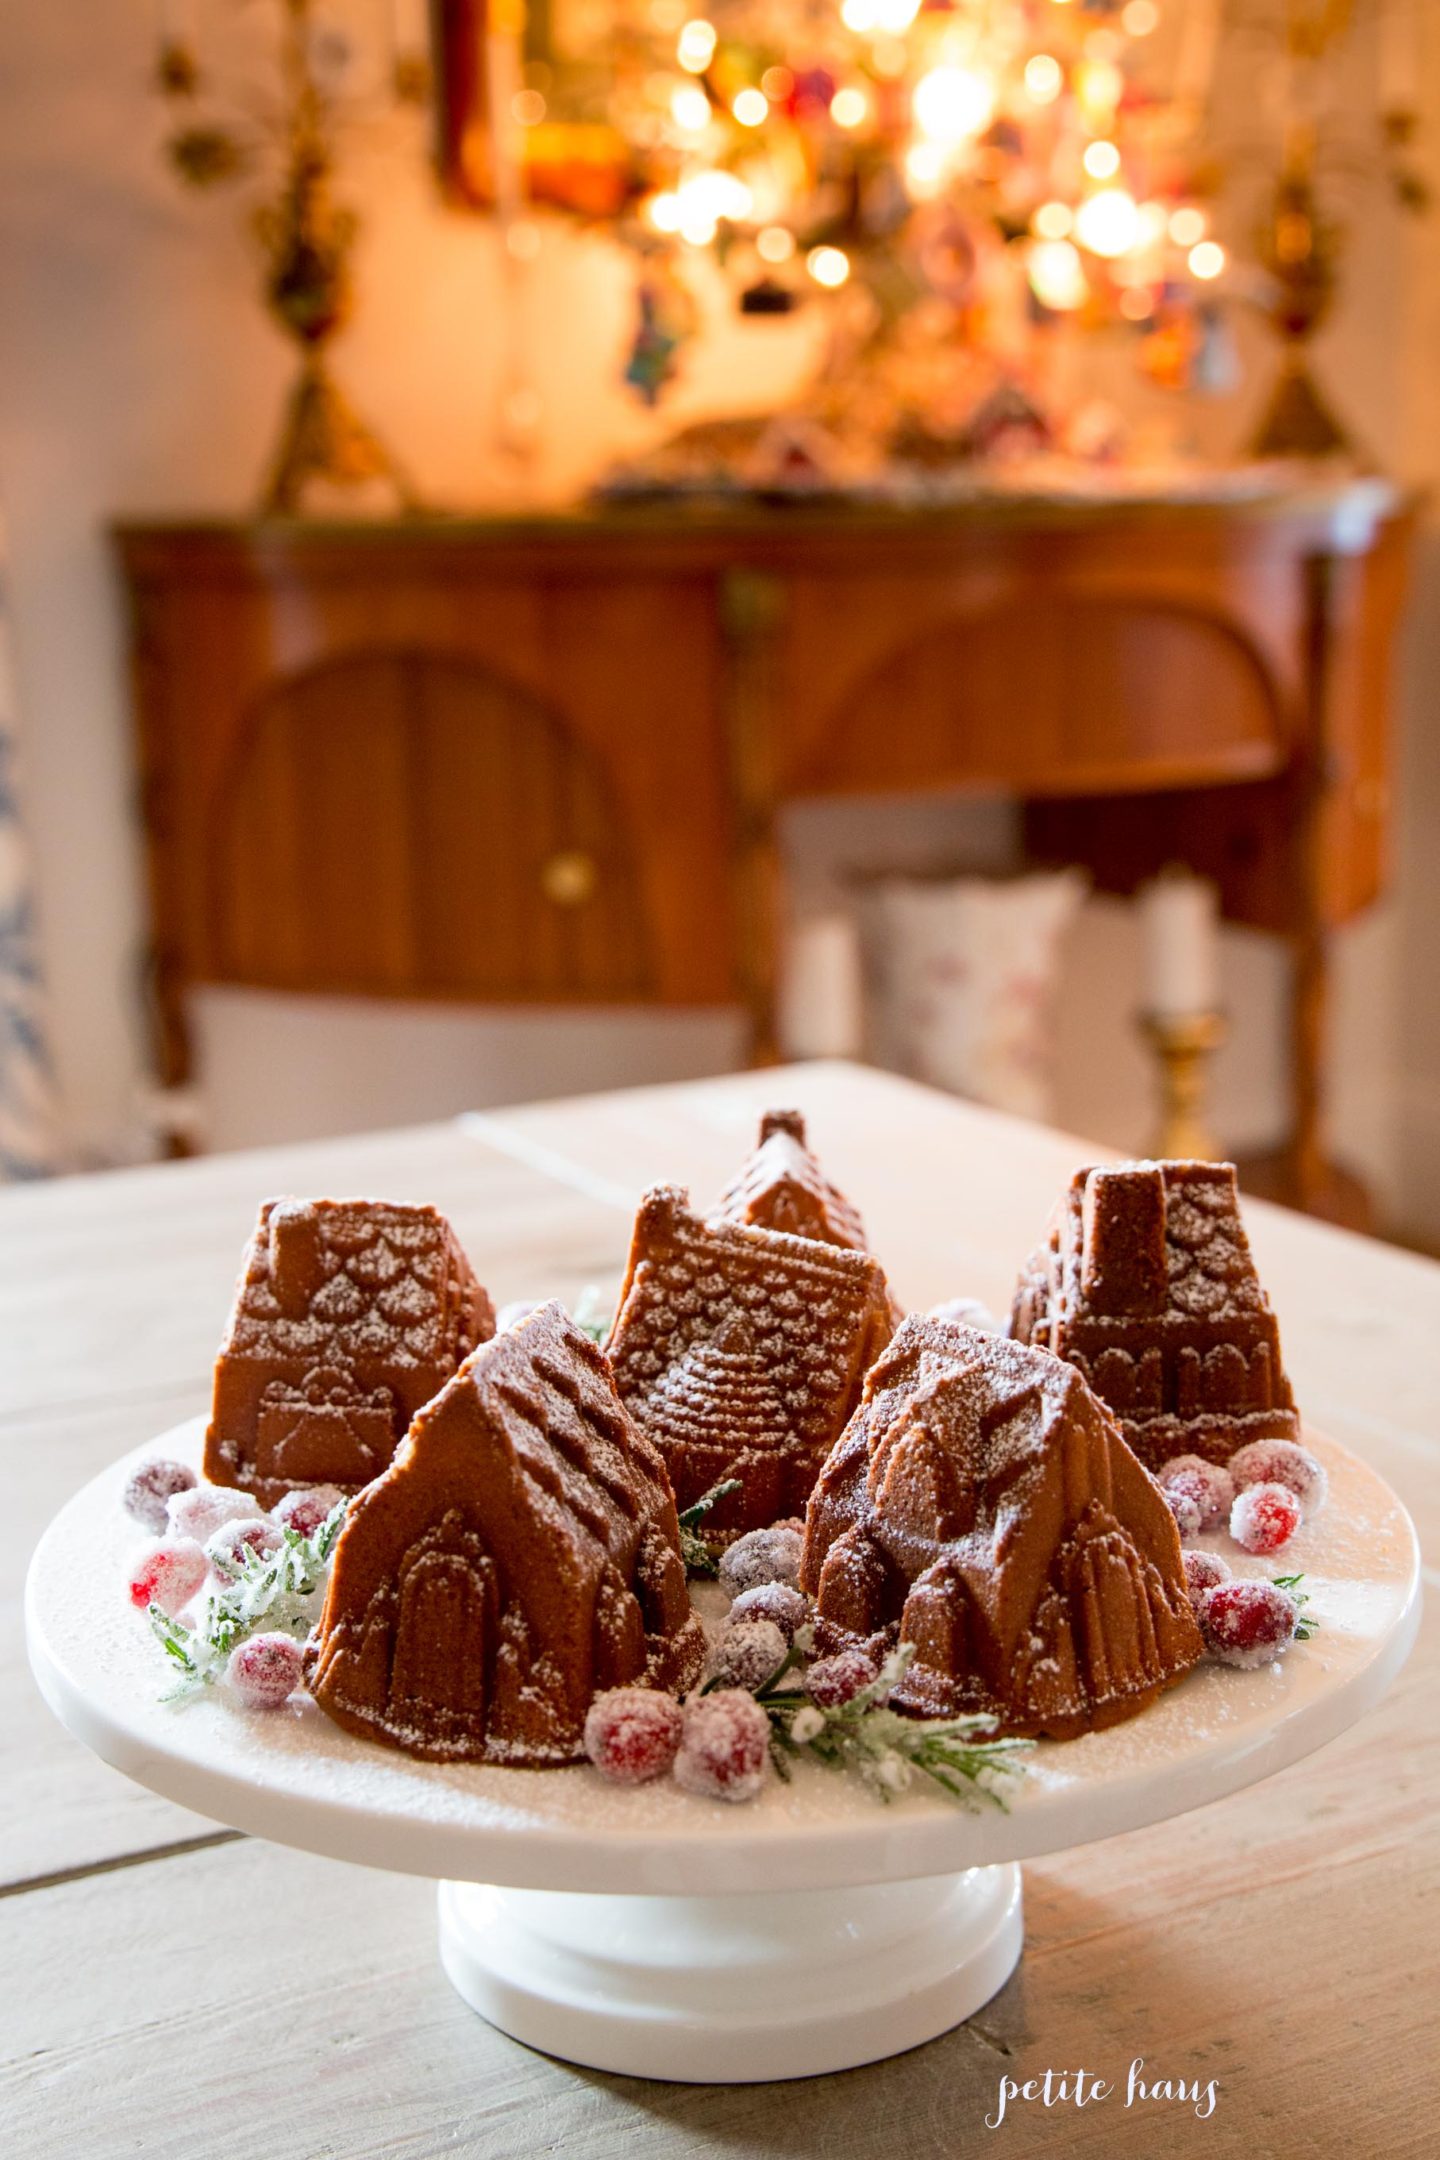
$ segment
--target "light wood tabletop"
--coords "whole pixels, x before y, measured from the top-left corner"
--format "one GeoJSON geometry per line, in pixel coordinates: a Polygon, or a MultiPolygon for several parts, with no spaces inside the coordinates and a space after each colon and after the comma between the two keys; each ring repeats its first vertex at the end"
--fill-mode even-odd
{"type": "MultiPolygon", "coordinates": [[[[209,1373],[243,1241],[262,1195],[362,1191],[435,1203],[449,1215],[496,1302],[618,1281],[635,1197],[663,1177],[709,1200],[736,1165],[767,1102],[799,1102],[829,1172],[856,1201],[903,1304],[968,1293],[1004,1310],[1015,1273],[1084,1146],[854,1067],[817,1065],[475,1116],[447,1125],[57,1182],[0,1195],[0,1416],[6,1483],[0,1875],[0,2113],[7,2154],[42,2160],[144,2152],[152,2160],[360,2160],[360,2156],[795,2156],[837,2153],[945,2160],[989,2144],[1015,2153],[1416,2156],[1440,2150],[1440,1829],[1436,1619],[1385,1704],[1343,1739],[1296,1768],[1197,1814],[1026,1866],[1027,1949],[1017,1976],[974,2020],[905,2057],[805,2084],[721,2087],[651,2084],[558,2065],[501,2036],[465,2008],[440,1973],[431,1886],[238,1837],[130,1785],[74,1742],[47,1713],[26,1670],[19,1605],[27,1555],[60,1503],[107,1462],[207,1405],[209,1373]],[[1103,2104],[1014,2100],[991,2132],[1002,2076],[1021,2084],[1082,2069],[1118,2086],[1103,2104]],[[1176,2098],[1125,2101],[1135,2059],[1145,2080],[1218,2081],[1211,2113],[1176,2098]]],[[[1440,1553],[1440,1267],[1275,1209],[1247,1210],[1260,1270],[1279,1312],[1289,1370],[1307,1420],[1367,1457],[1408,1503],[1428,1554],[1440,1553]]]]}

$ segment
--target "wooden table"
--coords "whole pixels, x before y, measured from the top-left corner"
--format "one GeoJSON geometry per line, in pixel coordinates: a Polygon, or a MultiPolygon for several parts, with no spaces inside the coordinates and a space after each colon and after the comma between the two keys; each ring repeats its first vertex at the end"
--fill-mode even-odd
{"type": "MultiPolygon", "coordinates": [[[[1000,2138],[1021,2153],[1414,2156],[1436,2151],[1440,2082],[1433,2030],[1440,1976],[1440,1718],[1436,1621],[1384,1707],[1310,1763],[1199,1814],[1027,1867],[1028,1948],[1017,1978],[970,2024],[901,2059],[804,2085],[716,2088],[652,2085],[560,2066],[502,2037],[465,2010],[438,1970],[431,1888],[237,1837],[132,1787],[82,1750],[47,1714],[25,1669],[18,1610],[24,1562],[43,1526],[71,1490],[114,1457],[206,1404],[209,1363],[255,1201],[271,1191],[376,1191],[444,1208],[497,1298],[568,1292],[619,1273],[634,1196],[660,1174],[714,1194],[767,1101],[799,1100],[832,1172],[858,1200],[903,1301],[916,1306],[963,1291],[999,1306],[1080,1145],[851,1067],[813,1066],[483,1116],[447,1126],[74,1180],[0,1196],[0,1429],[6,1442],[5,1595],[0,1970],[6,2155],[77,2160],[143,2150],[150,2160],[321,2160],[321,2156],[710,2156],[890,2155],[943,2160],[985,2144],[1000,2080],[1082,2068],[1121,2084],[1111,2101],[1085,2108],[1012,2103],[1000,2138]],[[1209,2119],[1176,2102],[1123,2103],[1126,2071],[1142,2055],[1149,2076],[1220,2081],[1209,2119]]],[[[1369,1458],[1403,1495],[1435,1551],[1440,1535],[1440,1268],[1258,1204],[1249,1216],[1302,1404],[1313,1421],[1369,1458]]]]}

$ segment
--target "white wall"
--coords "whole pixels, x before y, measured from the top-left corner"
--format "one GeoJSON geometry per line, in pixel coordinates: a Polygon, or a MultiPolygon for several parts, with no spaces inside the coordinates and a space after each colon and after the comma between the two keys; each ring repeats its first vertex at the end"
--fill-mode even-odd
{"type": "MultiPolygon", "coordinates": [[[[256,487],[287,383],[288,358],[255,301],[256,272],[236,199],[198,198],[174,184],[158,157],[162,117],[146,85],[154,11],[149,0],[65,9],[0,0],[7,63],[0,77],[0,500],[8,526],[24,743],[58,1051],[74,1133],[86,1152],[111,1157],[134,1145],[133,1091],[143,1063],[136,976],[142,918],[120,607],[103,533],[112,515],[243,509],[256,487]]],[[[618,380],[629,323],[629,268],[605,247],[552,226],[517,308],[526,362],[543,400],[542,450],[530,471],[516,471],[495,441],[496,394],[506,366],[506,275],[484,223],[441,208],[424,167],[418,123],[397,122],[357,144],[346,192],[365,211],[358,317],[339,354],[344,380],[435,501],[469,503],[526,490],[559,501],[607,454],[722,403],[763,403],[803,376],[815,323],[741,323],[717,301],[679,391],[654,418],[635,405],[618,380]]],[[[1426,721],[1440,669],[1440,545],[1422,564],[1422,611],[1408,651],[1403,868],[1395,906],[1343,941],[1337,1019],[1337,1084],[1348,1152],[1389,1188],[1403,1146],[1407,1188],[1440,1226],[1440,1028],[1433,1001],[1439,871],[1429,839],[1440,794],[1440,755],[1426,721]],[[1403,959],[1405,995],[1387,990],[1403,959]]],[[[1320,354],[1334,396],[1376,448],[1411,478],[1440,467],[1440,220],[1413,234],[1369,196],[1348,271],[1347,309],[1320,354]]],[[[1109,1073],[1082,1018],[1096,1000],[1119,1018],[1130,998],[1131,928],[1114,909],[1087,920],[1060,1030],[1067,1049],[1061,1115],[1127,1145],[1144,1140],[1144,1069],[1129,1048],[1109,1073]]],[[[1280,961],[1273,950],[1237,932],[1226,940],[1226,969],[1245,1017],[1222,1074],[1220,1112],[1236,1144],[1269,1136],[1281,1113],[1280,961]]],[[[505,1022],[440,1060],[475,1096],[563,1087],[601,1056],[607,1076],[645,1070],[661,1053],[652,1038],[549,1030],[528,1049],[505,1022]]],[[[792,837],[802,894],[856,853],[981,855],[994,843],[994,811],[935,806],[873,820],[861,834],[837,812],[801,820],[792,837]]],[[[328,1083],[324,1022],[306,1039],[291,1008],[205,1022],[224,1059],[233,1112],[285,1055],[311,1092],[328,1083]]],[[[665,1045],[667,1070],[702,1070],[727,1055],[724,1032],[701,1020],[665,1045]]],[[[1247,379],[1243,411],[1181,410],[1211,446],[1237,440],[1264,387],[1263,370],[1247,379]]],[[[1248,328],[1246,350],[1264,355],[1261,332],[1248,328]]]]}

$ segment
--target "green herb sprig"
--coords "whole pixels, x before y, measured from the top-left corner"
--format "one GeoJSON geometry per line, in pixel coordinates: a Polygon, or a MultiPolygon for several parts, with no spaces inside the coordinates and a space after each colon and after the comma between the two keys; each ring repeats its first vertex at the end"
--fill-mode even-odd
{"type": "Polygon", "coordinates": [[[731,1478],[718,1482],[678,1515],[681,1555],[688,1575],[714,1578],[718,1572],[719,1548],[697,1534],[696,1527],[717,1503],[731,1493],[740,1490],[741,1480],[731,1478]]]}
{"type": "Polygon", "coordinates": [[[1308,1593],[1301,1591],[1299,1586],[1304,1580],[1303,1572],[1292,1575],[1273,1578],[1275,1586],[1287,1591],[1301,1612],[1296,1625],[1293,1640],[1302,1641],[1310,1640],[1318,1630],[1320,1623],[1313,1615],[1307,1615],[1303,1610],[1310,1602],[1308,1593]]]}
{"type": "Polygon", "coordinates": [[[831,1770],[855,1772],[884,1803],[910,1787],[917,1772],[932,1780],[952,1799],[972,1809],[985,1802],[1008,1812],[1008,1801],[994,1781],[1024,1775],[1023,1754],[1034,1745],[1030,1740],[989,1740],[996,1720],[983,1714],[940,1720],[904,1718],[888,1707],[889,1695],[911,1665],[916,1646],[902,1642],[886,1656],[875,1679],[842,1705],[822,1708],[807,1693],[781,1685],[814,1644],[811,1628],[801,1629],[784,1661],[754,1695],[770,1719],[772,1759],[779,1774],[788,1780],[791,1759],[807,1755],[831,1770]]]}
{"type": "Polygon", "coordinates": [[[261,1629],[303,1639],[317,1616],[319,1597],[333,1550],[344,1522],[348,1503],[341,1499],[311,1537],[285,1527],[280,1547],[269,1554],[246,1550],[242,1559],[218,1559],[215,1566],[225,1581],[207,1594],[197,1625],[192,1630],[151,1602],[147,1612],[151,1628],[176,1670],[174,1684],[161,1699],[173,1702],[189,1700],[220,1677],[235,1646],[261,1629]]]}

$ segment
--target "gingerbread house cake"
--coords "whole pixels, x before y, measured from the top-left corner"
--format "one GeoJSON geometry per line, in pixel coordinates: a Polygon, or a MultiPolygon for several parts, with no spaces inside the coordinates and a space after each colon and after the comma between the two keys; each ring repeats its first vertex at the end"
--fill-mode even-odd
{"type": "Polygon", "coordinates": [[[1115,1413],[1131,1446],[1152,1470],[1185,1451],[1220,1462],[1250,1440],[1299,1438],[1299,1421],[1282,1363],[1276,1318],[1258,1278],[1241,1217],[1233,1165],[1161,1160],[1078,1170],[1054,1217],[1047,1240],[1028,1263],[1016,1291],[1010,1329],[1013,1339],[1043,1346],[1074,1365],[1115,1413]]]}
{"type": "Polygon", "coordinates": [[[607,1360],[556,1302],[479,1348],[415,1420],[393,1464],[352,1506],[338,1543],[309,1678],[317,1702],[344,1728],[422,1757],[539,1767],[579,1759],[585,1715],[597,1691],[631,1684],[683,1691],[697,1680],[704,1657],[704,1633],[689,1604],[673,1495],[664,1468],[618,1398],[607,1360]]]}
{"type": "Polygon", "coordinates": [[[637,1216],[627,1272],[608,1345],[619,1392],[664,1459],[682,1509],[723,1479],[736,1478],[741,1489],[720,1501],[706,1519],[707,1533],[741,1533],[803,1512],[816,1475],[859,1398],[864,1372],[892,1333],[885,1274],[871,1256],[847,1247],[746,1224],[700,1220],[679,1188],[658,1187],[645,1196],[637,1216]]]}
{"type": "Polygon", "coordinates": [[[914,1646],[913,1661],[890,1699],[896,1709],[929,1718],[983,1713],[1004,1735],[1070,1737],[1130,1718],[1191,1669],[1202,1649],[1184,1578],[1178,1533],[1163,1496],[1077,1370],[1047,1354],[956,1323],[917,1316],[907,1319],[867,1378],[862,1403],[822,1472],[808,1514],[801,1583],[817,1600],[817,1638],[823,1653],[858,1647],[877,1655],[897,1638],[914,1646]]]}
{"type": "Polygon", "coordinates": [[[216,1365],[212,1417],[205,1442],[204,1473],[210,1481],[251,1491],[268,1509],[289,1489],[323,1483],[355,1493],[388,1465],[415,1412],[441,1388],[473,1348],[493,1333],[494,1311],[448,1223],[434,1208],[377,1201],[284,1198],[265,1201],[245,1255],[232,1312],[216,1365]]]}
{"type": "Polygon", "coordinates": [[[806,1142],[806,1127],[800,1111],[773,1108],[762,1115],[757,1145],[716,1205],[712,1219],[778,1230],[861,1251],[867,1249],[863,1226],[857,1210],[828,1180],[806,1142]]]}

